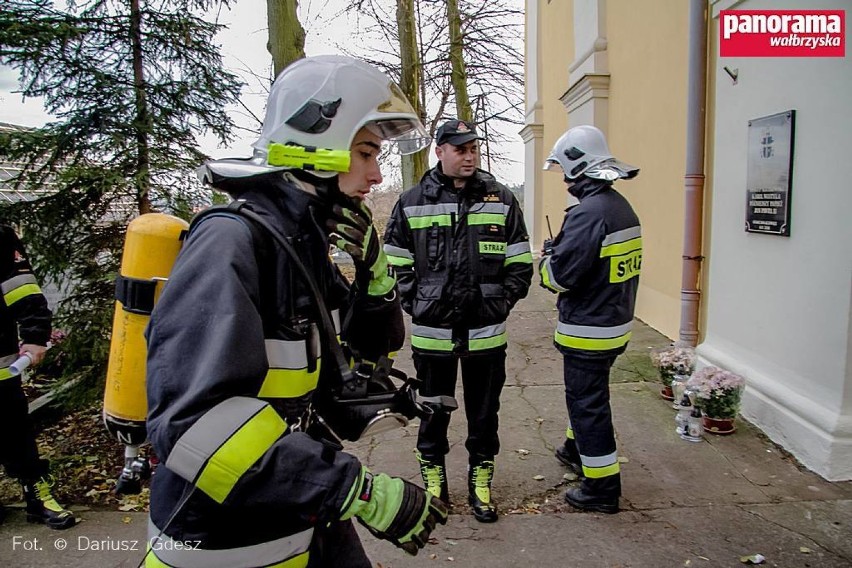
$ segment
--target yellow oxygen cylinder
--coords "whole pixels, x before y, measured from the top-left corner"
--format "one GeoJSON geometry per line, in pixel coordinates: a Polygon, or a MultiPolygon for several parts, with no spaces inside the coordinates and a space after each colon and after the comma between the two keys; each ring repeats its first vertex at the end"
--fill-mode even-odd
{"type": "Polygon", "coordinates": [[[189,225],[186,221],[173,216],[160,213],[149,213],[136,218],[128,225],[119,276],[116,281],[116,300],[104,398],[103,416],[106,429],[126,446],[125,466],[115,490],[120,493],[139,493],[140,479],[150,470],[147,461],[138,459],[138,447],[145,441],[147,434],[145,425],[147,412],[146,387],[146,343],[143,334],[153,308],[178,254],[189,225]]]}

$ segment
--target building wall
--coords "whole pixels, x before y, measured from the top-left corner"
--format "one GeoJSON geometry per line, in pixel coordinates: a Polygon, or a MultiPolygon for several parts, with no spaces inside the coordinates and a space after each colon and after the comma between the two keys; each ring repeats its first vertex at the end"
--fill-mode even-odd
{"type": "MultiPolygon", "coordinates": [[[[707,131],[702,288],[699,353],[703,361],[740,373],[748,380],[742,414],[820,475],[832,480],[852,479],[852,224],[851,160],[846,156],[846,141],[852,129],[852,110],[847,103],[852,89],[852,58],[718,58],[718,12],[722,9],[804,9],[799,0],[710,0],[707,131]],[[793,174],[791,237],[779,237],[744,232],[748,120],[792,109],[797,110],[793,174]],[[724,66],[739,72],[736,85],[726,74],[724,66]]],[[[607,133],[612,151],[618,157],[642,168],[638,179],[617,184],[637,210],[643,223],[644,261],[636,315],[671,338],[678,337],[683,227],[689,1],[527,0],[535,3],[539,25],[537,36],[527,36],[536,49],[539,80],[538,138],[528,144],[528,153],[536,153],[535,169],[564,128],[592,120],[607,133]]],[[[538,200],[538,209],[527,212],[537,246],[541,243],[544,214],[560,218],[565,199],[554,201],[547,171],[530,190],[538,200]]],[[[818,8],[852,10],[851,0],[824,0],[818,8]]]]}
{"type": "Polygon", "coordinates": [[[560,99],[568,85],[568,68],[573,59],[573,44],[569,30],[573,30],[573,14],[570,3],[563,0],[527,0],[526,6],[527,28],[527,38],[537,37],[534,41],[527,41],[527,123],[522,133],[526,142],[525,149],[525,218],[533,251],[539,251],[544,240],[549,237],[545,216],[549,216],[554,231],[558,232],[567,202],[567,192],[560,176],[542,170],[543,164],[556,140],[567,128],[567,115],[560,99]]]}
{"type": "Polygon", "coordinates": [[[592,123],[606,132],[613,155],[642,168],[639,178],[617,184],[617,188],[632,202],[643,224],[644,254],[636,316],[670,337],[677,337],[679,323],[681,254],[683,227],[683,174],[685,161],[686,37],[687,3],[664,0],[646,0],[640,3],[599,0],[527,0],[527,18],[537,18],[537,29],[528,25],[528,95],[534,78],[538,83],[538,108],[527,96],[528,124],[532,115],[537,116],[541,137],[527,140],[526,215],[534,250],[538,250],[547,233],[545,215],[549,216],[554,230],[558,230],[569,199],[560,176],[539,170],[556,139],[570,126],[592,123]]]}
{"type": "Polygon", "coordinates": [[[684,206],[684,177],[686,154],[686,130],[688,2],[672,2],[668,0],[644,0],[640,2],[607,2],[607,33],[610,71],[611,75],[608,141],[615,156],[641,168],[640,174],[635,180],[618,182],[615,187],[631,201],[642,223],[643,248],[642,271],[636,311],[638,317],[668,337],[677,338],[680,321],[680,299],[684,206]]]}
{"type": "MultiPolygon", "coordinates": [[[[710,31],[713,76],[711,133],[713,185],[708,274],[705,339],[698,349],[705,362],[742,373],[748,381],[742,413],[809,467],[831,480],[852,479],[852,370],[850,340],[852,301],[852,192],[848,187],[852,172],[846,144],[852,125],[852,114],[848,102],[852,87],[852,58],[718,58],[718,11],[734,4],[727,0],[714,2],[710,31]],[[791,208],[791,236],[785,237],[744,232],[746,189],[748,120],[796,109],[791,208]],[[726,74],[725,66],[738,72],[736,85],[726,74]]],[[[752,0],[736,3],[736,9],[803,9],[797,0],[752,0]]],[[[852,10],[850,0],[824,0],[818,8],[852,10]]]]}

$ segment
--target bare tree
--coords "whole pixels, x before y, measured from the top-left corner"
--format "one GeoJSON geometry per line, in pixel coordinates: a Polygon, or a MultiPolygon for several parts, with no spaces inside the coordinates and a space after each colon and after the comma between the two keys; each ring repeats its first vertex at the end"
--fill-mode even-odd
{"type": "MultiPolygon", "coordinates": [[[[493,149],[508,138],[510,130],[500,125],[521,125],[523,118],[523,73],[523,9],[519,0],[413,0],[414,11],[411,17],[417,27],[417,40],[421,77],[419,99],[426,114],[424,122],[432,134],[442,120],[452,117],[466,118],[477,123],[489,137],[484,149],[486,163],[512,161],[509,156],[498,155],[493,149]],[[457,15],[458,33],[453,31],[451,3],[458,6],[457,15]],[[460,44],[461,56],[456,55],[460,44]],[[456,113],[447,112],[451,107],[456,113]]],[[[390,0],[357,0],[351,4],[346,16],[357,16],[363,25],[358,49],[340,44],[341,50],[365,59],[387,70],[392,77],[400,78],[406,66],[402,60],[400,37],[403,27],[391,11],[390,0]]]]}
{"type": "MultiPolygon", "coordinates": [[[[417,30],[417,15],[414,10],[415,0],[397,0],[396,16],[399,39],[401,67],[400,72],[400,87],[421,120],[425,118],[421,98],[422,70],[418,45],[417,30]]],[[[418,182],[428,168],[428,148],[411,155],[403,156],[401,160],[403,187],[411,187],[418,182]]]]}
{"type": "Polygon", "coordinates": [[[459,10],[458,0],[446,0],[447,10],[446,8],[449,36],[449,56],[451,68],[451,81],[455,95],[457,118],[467,121],[471,121],[473,117],[470,101],[468,95],[468,79],[464,57],[464,40],[462,30],[462,19],[459,10]]]}
{"type": "Polygon", "coordinates": [[[304,47],[305,43],[305,33],[297,15],[298,0],[267,0],[267,15],[269,39],[267,44],[267,48],[273,59],[273,68],[275,78],[288,65],[298,59],[305,57],[304,47]]]}

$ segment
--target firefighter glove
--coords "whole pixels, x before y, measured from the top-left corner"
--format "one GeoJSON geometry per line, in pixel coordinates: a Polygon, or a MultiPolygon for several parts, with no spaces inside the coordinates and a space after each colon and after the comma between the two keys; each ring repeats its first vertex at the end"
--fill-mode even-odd
{"type": "Polygon", "coordinates": [[[389,268],[387,259],[372,221],[372,215],[368,207],[363,202],[347,201],[334,204],[329,218],[326,223],[329,231],[329,239],[332,244],[352,256],[356,270],[356,279],[362,289],[366,289],[370,296],[383,296],[393,290],[396,280],[389,268]]]}
{"type": "Polygon", "coordinates": [[[428,543],[430,534],[438,523],[446,524],[448,513],[446,505],[427,491],[405,480],[382,474],[374,474],[362,466],[360,474],[350,493],[347,506],[341,518],[345,520],[354,516],[377,537],[391,542],[413,556],[428,543]]]}

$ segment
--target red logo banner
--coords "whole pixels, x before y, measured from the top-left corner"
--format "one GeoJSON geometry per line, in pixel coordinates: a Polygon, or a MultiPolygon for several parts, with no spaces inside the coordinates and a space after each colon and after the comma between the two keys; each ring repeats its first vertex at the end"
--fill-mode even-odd
{"type": "Polygon", "coordinates": [[[719,19],[719,35],[720,57],[845,57],[845,10],[722,10],[719,19]]]}

